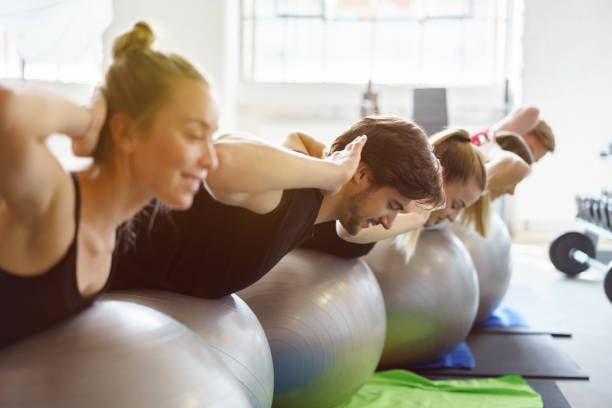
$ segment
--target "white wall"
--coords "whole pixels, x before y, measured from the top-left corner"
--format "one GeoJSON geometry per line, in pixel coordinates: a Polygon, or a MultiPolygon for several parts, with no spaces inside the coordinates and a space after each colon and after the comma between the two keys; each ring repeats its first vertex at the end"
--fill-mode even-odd
{"type": "Polygon", "coordinates": [[[553,128],[557,141],[557,150],[552,156],[546,157],[534,167],[534,172],[517,190],[514,219],[522,226],[537,230],[553,230],[560,228],[560,224],[571,222],[575,213],[573,194],[577,192],[598,192],[603,185],[612,186],[612,160],[605,162],[599,159],[599,153],[612,137],[610,130],[610,118],[612,114],[612,14],[612,3],[608,0],[526,0],[523,45],[523,103],[539,106],[543,117],[553,128]]]}

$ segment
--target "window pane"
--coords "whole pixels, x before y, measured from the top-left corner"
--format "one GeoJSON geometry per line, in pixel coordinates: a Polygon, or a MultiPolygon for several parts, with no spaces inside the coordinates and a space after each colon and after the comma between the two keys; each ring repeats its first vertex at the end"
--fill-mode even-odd
{"type": "Polygon", "coordinates": [[[456,85],[480,85],[501,83],[504,74],[508,23],[508,0],[252,0],[264,17],[256,17],[252,20],[245,18],[243,22],[244,43],[243,58],[245,77],[259,81],[270,81],[363,83],[372,78],[377,83],[456,85]],[[325,6],[324,18],[316,15],[325,6]]]}
{"type": "Polygon", "coordinates": [[[347,22],[342,21],[328,24],[326,29],[325,72],[325,77],[328,82],[351,83],[364,83],[372,76],[371,51],[371,41],[372,23],[368,22],[351,21],[347,22]]]}
{"type": "Polygon", "coordinates": [[[255,22],[255,48],[253,76],[256,81],[285,81],[284,75],[287,53],[287,43],[286,22],[282,20],[270,20],[255,22]]]}
{"type": "Polygon", "coordinates": [[[384,24],[376,24],[374,38],[374,51],[372,57],[374,64],[374,69],[373,80],[377,83],[416,83],[419,79],[419,51],[420,37],[419,24],[415,22],[388,22],[384,24]]]}
{"type": "Polygon", "coordinates": [[[285,14],[295,16],[322,16],[323,11],[322,8],[322,0],[277,0],[277,10],[276,10],[278,14],[285,14]]]}
{"type": "Polygon", "coordinates": [[[8,33],[0,27],[0,78],[21,78],[22,74],[22,64],[16,47],[12,41],[11,43],[8,33]]]}
{"type": "Polygon", "coordinates": [[[276,17],[276,0],[255,0],[255,6],[254,10],[256,18],[269,17],[276,17]]]}
{"type": "Polygon", "coordinates": [[[378,18],[391,18],[395,19],[400,18],[407,18],[414,19],[419,18],[424,14],[423,7],[423,0],[377,0],[375,13],[378,18]]]}
{"type": "Polygon", "coordinates": [[[323,51],[322,47],[323,41],[323,21],[319,19],[287,19],[287,37],[288,43],[292,45],[287,49],[287,65],[286,80],[290,81],[319,82],[324,80],[322,67],[323,57],[322,59],[323,51]]]}
{"type": "Polygon", "coordinates": [[[338,0],[336,1],[326,1],[326,14],[328,18],[336,18],[367,19],[372,17],[371,0],[338,0]]]}
{"type": "MultiPolygon", "coordinates": [[[[426,84],[434,84],[449,83],[453,84],[460,83],[465,76],[466,48],[466,39],[465,26],[462,20],[429,20],[424,23],[423,33],[424,37],[423,50],[423,62],[422,81],[426,84]]],[[[482,61],[475,61],[476,65],[482,61]]]]}
{"type": "MultiPolygon", "coordinates": [[[[425,7],[427,17],[433,18],[450,17],[470,17],[473,13],[473,0],[419,0],[422,1],[425,7]]],[[[492,4],[495,0],[489,0],[492,4]]]]}

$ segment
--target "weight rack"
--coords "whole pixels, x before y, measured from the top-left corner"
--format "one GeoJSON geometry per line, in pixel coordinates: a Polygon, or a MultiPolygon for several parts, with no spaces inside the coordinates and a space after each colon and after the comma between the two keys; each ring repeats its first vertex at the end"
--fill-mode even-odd
{"type": "MultiPolygon", "coordinates": [[[[603,188],[600,196],[593,196],[575,195],[577,209],[576,222],[584,228],[584,232],[570,231],[558,235],[551,243],[549,247],[549,256],[555,268],[570,277],[574,277],[591,267],[604,273],[604,289],[607,297],[612,303],[612,251],[597,250],[597,246],[600,236],[612,239],[612,189],[603,188]]],[[[604,159],[612,158],[612,141],[609,141],[608,151],[601,152],[600,156],[604,159]]]]}

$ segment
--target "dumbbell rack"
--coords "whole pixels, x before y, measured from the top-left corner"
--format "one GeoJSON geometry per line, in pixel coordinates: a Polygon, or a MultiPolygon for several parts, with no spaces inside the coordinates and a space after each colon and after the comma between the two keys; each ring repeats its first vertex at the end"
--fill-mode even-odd
{"type": "MultiPolygon", "coordinates": [[[[612,190],[602,189],[601,195],[596,197],[576,195],[576,201],[577,209],[576,222],[584,228],[584,233],[573,231],[564,232],[556,237],[551,243],[549,249],[549,256],[554,266],[560,271],[571,277],[575,277],[582,272],[592,267],[605,273],[604,282],[604,289],[608,298],[612,303],[612,251],[596,250],[600,235],[612,239],[612,190]]],[[[601,152],[602,159],[612,159],[612,140],[609,145],[609,152],[601,152]]]]}

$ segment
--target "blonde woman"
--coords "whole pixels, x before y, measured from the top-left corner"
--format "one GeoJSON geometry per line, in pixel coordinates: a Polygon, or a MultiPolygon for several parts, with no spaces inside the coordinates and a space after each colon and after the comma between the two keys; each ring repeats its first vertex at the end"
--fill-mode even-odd
{"type": "Polygon", "coordinates": [[[41,93],[1,88],[0,96],[0,236],[4,237],[0,250],[0,347],[42,330],[88,306],[107,284],[117,228],[154,197],[170,207],[188,209],[207,172],[216,169],[217,161],[210,137],[217,127],[217,112],[207,80],[188,62],[179,56],[160,53],[150,48],[155,36],[150,27],[142,21],[114,41],[113,62],[107,72],[101,95],[90,110],[63,99],[41,93]],[[51,133],[64,133],[73,139],[75,154],[94,156],[94,165],[78,173],[67,174],[45,145],[45,140],[51,133]]]}

